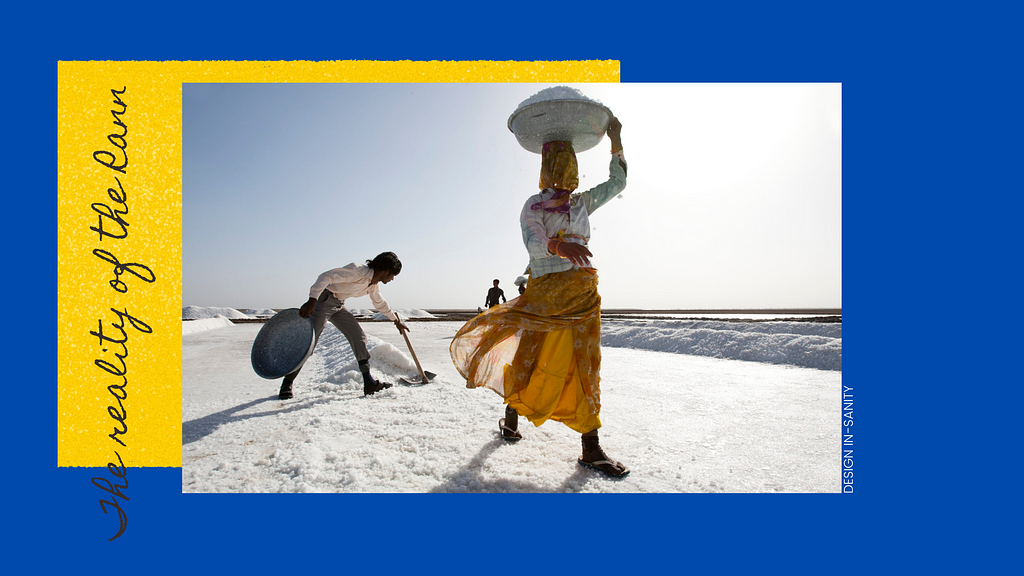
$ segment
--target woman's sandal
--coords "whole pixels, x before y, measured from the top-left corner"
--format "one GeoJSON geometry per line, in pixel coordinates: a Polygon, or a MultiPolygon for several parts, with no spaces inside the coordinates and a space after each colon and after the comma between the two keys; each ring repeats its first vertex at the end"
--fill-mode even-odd
{"type": "Polygon", "coordinates": [[[505,426],[506,418],[501,418],[498,423],[499,425],[499,431],[503,439],[510,442],[515,442],[521,440],[523,437],[521,433],[505,426]]]}
{"type": "Polygon", "coordinates": [[[609,460],[602,450],[599,450],[589,456],[596,458],[593,460],[585,461],[582,456],[578,459],[578,463],[583,466],[597,470],[613,478],[621,478],[627,476],[630,471],[626,466],[619,462],[609,460]]]}

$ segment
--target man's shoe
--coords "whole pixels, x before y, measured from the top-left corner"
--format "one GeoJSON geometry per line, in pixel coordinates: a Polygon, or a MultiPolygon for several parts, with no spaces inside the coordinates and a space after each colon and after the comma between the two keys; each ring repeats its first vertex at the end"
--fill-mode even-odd
{"type": "Polygon", "coordinates": [[[374,381],[373,384],[364,383],[364,396],[371,395],[379,391],[392,387],[392,384],[378,381],[374,381]]]}
{"type": "Polygon", "coordinates": [[[279,394],[279,399],[282,400],[294,398],[293,397],[292,387],[290,382],[282,384],[279,394]]]}

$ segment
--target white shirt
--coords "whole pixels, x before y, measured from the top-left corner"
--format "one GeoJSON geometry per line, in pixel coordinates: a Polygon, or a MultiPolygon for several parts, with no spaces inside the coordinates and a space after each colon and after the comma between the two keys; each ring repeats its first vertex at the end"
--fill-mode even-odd
{"type": "Polygon", "coordinates": [[[589,214],[606,203],[626,187],[626,173],[619,161],[625,162],[621,149],[612,155],[609,167],[609,179],[589,190],[571,195],[570,210],[566,214],[530,209],[533,204],[551,199],[555,192],[549,188],[528,198],[521,213],[521,225],[524,242],[530,257],[529,269],[534,278],[550,273],[563,271],[576,268],[569,260],[550,253],[547,245],[550,240],[557,237],[560,231],[567,235],[564,240],[586,246],[591,234],[589,214]]]}
{"type": "Polygon", "coordinates": [[[310,289],[309,297],[317,300],[324,289],[328,290],[339,300],[343,303],[348,298],[359,297],[368,294],[372,303],[377,310],[393,321],[398,318],[380,294],[379,283],[370,284],[373,274],[373,270],[367,266],[352,263],[343,267],[330,270],[321,274],[310,289]]]}

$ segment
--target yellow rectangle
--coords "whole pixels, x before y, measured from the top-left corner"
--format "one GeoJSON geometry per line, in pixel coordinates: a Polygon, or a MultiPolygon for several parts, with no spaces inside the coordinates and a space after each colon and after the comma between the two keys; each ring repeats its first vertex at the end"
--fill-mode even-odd
{"type": "Polygon", "coordinates": [[[347,61],[311,62],[59,62],[58,74],[58,466],[102,467],[121,458],[128,467],[181,467],[181,389],[182,179],[181,84],[192,82],[306,82],[564,82],[619,82],[619,61],[590,60],[561,62],[347,61]]]}

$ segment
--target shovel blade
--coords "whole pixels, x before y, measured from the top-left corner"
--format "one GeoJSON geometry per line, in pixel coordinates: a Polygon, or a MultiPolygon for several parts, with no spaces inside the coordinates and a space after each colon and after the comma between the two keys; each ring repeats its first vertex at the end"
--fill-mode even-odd
{"type": "Polygon", "coordinates": [[[421,377],[417,375],[414,379],[408,379],[403,377],[399,379],[406,385],[423,385],[433,380],[436,374],[425,370],[424,374],[427,380],[423,381],[421,377]]]}

